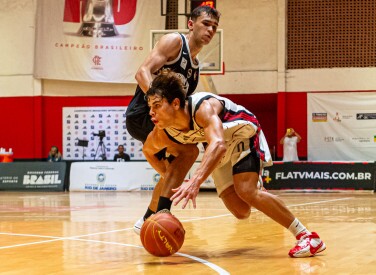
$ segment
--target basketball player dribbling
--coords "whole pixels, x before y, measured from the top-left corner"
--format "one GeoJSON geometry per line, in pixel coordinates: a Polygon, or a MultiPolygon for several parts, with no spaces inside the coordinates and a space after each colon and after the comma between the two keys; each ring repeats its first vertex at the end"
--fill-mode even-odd
{"type": "MultiPolygon", "coordinates": [[[[164,35],[158,42],[136,73],[136,78],[138,85],[134,96],[127,109],[126,116],[126,127],[131,136],[144,143],[149,133],[153,130],[154,126],[150,119],[148,107],[144,97],[149,88],[150,84],[158,71],[164,68],[168,68],[175,72],[179,76],[183,83],[185,92],[187,96],[191,95],[195,90],[197,86],[199,78],[199,62],[197,58],[198,54],[205,45],[209,44],[216,32],[219,23],[220,13],[215,9],[208,6],[200,6],[193,10],[188,23],[189,33],[185,35],[178,33],[172,33],[164,35]]],[[[175,178],[177,182],[167,183],[168,187],[172,184],[175,188],[183,181],[189,169],[185,164],[192,164],[197,159],[198,153],[198,149],[196,145],[176,147],[172,142],[166,142],[161,151],[157,153],[157,157],[163,161],[160,163],[159,172],[166,175],[156,184],[153,194],[151,202],[145,214],[141,219],[137,221],[134,227],[135,232],[139,234],[140,229],[145,219],[157,211],[164,209],[171,210],[171,202],[168,194],[170,189],[164,188],[166,179],[175,178]],[[174,152],[168,151],[169,144],[174,145],[174,152]],[[165,173],[167,165],[171,168],[165,173]],[[187,167],[185,170],[180,167],[187,167]]]]}
{"type": "Polygon", "coordinates": [[[172,190],[175,194],[171,196],[174,206],[182,202],[183,209],[191,199],[194,209],[200,186],[211,173],[218,193],[228,210],[238,219],[245,219],[249,217],[251,212],[251,207],[256,208],[287,229],[296,237],[297,243],[289,252],[289,257],[308,257],[324,251],[326,247],[316,232],[309,231],[290,211],[278,197],[267,192],[260,191],[257,187],[260,169],[260,163],[265,160],[265,138],[261,133],[261,127],[256,117],[242,106],[234,103],[226,98],[208,93],[197,93],[186,98],[181,81],[172,71],[164,70],[154,79],[150,88],[146,94],[152,120],[156,127],[149,135],[144,145],[144,153],[149,163],[158,170],[161,161],[154,155],[165,145],[162,145],[170,139],[178,144],[196,144],[200,142],[207,144],[201,163],[189,180],[172,190]]]}

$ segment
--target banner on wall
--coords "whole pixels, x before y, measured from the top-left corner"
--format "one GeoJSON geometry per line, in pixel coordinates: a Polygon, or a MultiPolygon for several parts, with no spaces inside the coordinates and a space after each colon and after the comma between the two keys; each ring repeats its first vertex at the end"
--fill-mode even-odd
{"type": "MultiPolygon", "coordinates": [[[[147,191],[154,190],[155,186],[160,181],[160,176],[151,166],[147,161],[138,161],[136,162],[76,162],[72,163],[70,173],[70,181],[69,190],[72,191],[147,191]]],[[[203,189],[214,189],[215,187],[212,177],[208,177],[200,187],[203,189]]],[[[186,176],[187,181],[194,173],[200,163],[195,163],[191,168],[186,176]]]]}
{"type": "Polygon", "coordinates": [[[72,163],[70,177],[70,184],[69,191],[130,191],[153,190],[160,177],[158,173],[150,166],[148,162],[77,162],[72,163]]]}
{"type": "Polygon", "coordinates": [[[16,162],[12,163],[0,163],[0,190],[21,191],[64,191],[64,187],[66,170],[66,162],[16,162]]]}
{"type": "Polygon", "coordinates": [[[163,28],[163,18],[152,7],[151,1],[126,0],[38,0],[37,12],[36,48],[35,69],[35,78],[42,78],[87,81],[126,83],[135,83],[134,74],[150,50],[150,29],[163,28]]]}
{"type": "Polygon", "coordinates": [[[358,161],[374,161],[376,154],[376,93],[372,92],[359,92],[355,93],[309,93],[307,98],[308,112],[308,160],[313,161],[323,160],[358,161]]]}
{"type": "Polygon", "coordinates": [[[63,109],[63,157],[67,160],[113,160],[114,156],[117,152],[118,145],[124,145],[124,149],[125,153],[129,154],[132,160],[145,160],[142,150],[142,143],[134,138],[127,132],[125,123],[126,115],[126,107],[67,107],[63,109]]]}
{"type": "Polygon", "coordinates": [[[321,162],[274,162],[274,165],[270,167],[266,167],[263,172],[264,187],[267,189],[306,189],[314,189],[335,190],[339,189],[354,190],[374,190],[375,186],[375,176],[376,166],[374,162],[321,162]]]}

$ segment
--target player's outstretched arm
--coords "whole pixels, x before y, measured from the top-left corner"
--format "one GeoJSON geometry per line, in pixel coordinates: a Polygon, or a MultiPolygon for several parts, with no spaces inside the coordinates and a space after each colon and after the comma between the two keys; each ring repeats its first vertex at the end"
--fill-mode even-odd
{"type": "Polygon", "coordinates": [[[169,144],[167,148],[167,152],[171,154],[175,157],[172,161],[168,163],[166,170],[165,177],[165,182],[161,194],[162,196],[170,198],[173,194],[173,189],[179,187],[183,182],[190,169],[196,160],[198,156],[199,152],[197,145],[191,144],[184,145],[171,142],[173,144],[169,144]]]}
{"type": "Polygon", "coordinates": [[[136,73],[135,77],[141,89],[142,89],[145,94],[149,88],[153,78],[152,74],[157,72],[166,62],[170,61],[176,58],[180,51],[182,45],[182,41],[179,34],[175,33],[171,33],[163,36],[158,42],[145,60],[141,65],[136,73]]]}
{"type": "Polygon", "coordinates": [[[184,199],[182,206],[182,208],[185,208],[190,199],[191,201],[192,199],[193,207],[196,208],[196,198],[198,194],[200,186],[210,174],[211,174],[222,158],[226,151],[226,146],[224,137],[223,126],[218,114],[220,110],[215,110],[211,104],[207,101],[204,100],[196,114],[196,121],[204,130],[205,136],[208,146],[207,146],[200,165],[195,172],[189,181],[185,182],[179,187],[173,190],[175,193],[171,198],[174,202],[175,206],[184,199]]]}

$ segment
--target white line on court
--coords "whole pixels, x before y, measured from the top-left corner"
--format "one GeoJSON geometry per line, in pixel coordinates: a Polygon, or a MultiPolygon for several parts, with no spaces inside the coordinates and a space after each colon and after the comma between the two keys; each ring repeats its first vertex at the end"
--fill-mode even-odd
{"type": "MultiPolygon", "coordinates": [[[[345,200],[349,200],[353,198],[349,197],[348,197],[346,198],[334,199],[322,201],[313,202],[298,204],[290,205],[286,206],[289,208],[292,207],[309,205],[316,204],[326,203],[329,202],[345,200]]],[[[212,219],[229,216],[233,216],[232,215],[231,213],[227,214],[219,215],[207,217],[193,218],[185,220],[181,220],[181,222],[187,222],[201,220],[212,219]]],[[[256,209],[252,209],[252,212],[258,212],[260,211],[256,209]]]]}
{"type": "MultiPolygon", "coordinates": [[[[143,249],[143,246],[114,242],[102,241],[98,240],[82,239],[79,237],[83,237],[115,232],[132,230],[134,228],[126,228],[128,229],[114,230],[106,232],[95,233],[83,235],[72,237],[64,237],[46,236],[38,235],[24,234],[2,233],[0,231],[0,234],[4,235],[23,236],[28,236],[46,238],[51,238],[51,240],[41,241],[15,245],[10,246],[6,246],[0,247],[0,249],[12,248],[29,245],[39,244],[57,241],[64,240],[71,240],[88,242],[95,243],[102,243],[122,246],[127,247],[139,248],[143,249]]],[[[213,263],[209,262],[205,260],[191,255],[180,253],[178,251],[177,255],[191,259],[207,266],[216,272],[221,275],[227,275],[231,273],[218,266],[213,263]]]]}
{"type": "Polygon", "coordinates": [[[324,203],[329,202],[339,201],[344,200],[349,200],[353,198],[350,197],[346,197],[348,198],[331,199],[331,200],[322,201],[314,202],[306,203],[291,205],[287,207],[289,207],[302,206],[316,204],[324,203]]]}

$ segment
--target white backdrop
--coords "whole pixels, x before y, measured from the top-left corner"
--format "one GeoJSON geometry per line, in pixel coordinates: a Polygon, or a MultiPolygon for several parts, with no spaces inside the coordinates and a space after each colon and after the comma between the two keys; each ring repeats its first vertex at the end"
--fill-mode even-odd
{"type": "Polygon", "coordinates": [[[308,160],[312,161],[325,160],[367,161],[374,161],[376,156],[376,92],[357,92],[355,93],[309,93],[307,97],[308,103],[308,160]]]}
{"type": "Polygon", "coordinates": [[[142,143],[132,138],[126,129],[125,121],[126,117],[126,107],[67,107],[63,109],[63,134],[62,138],[63,142],[63,153],[64,159],[71,160],[82,160],[85,153],[84,160],[101,160],[100,156],[102,152],[102,146],[98,146],[101,138],[92,134],[98,134],[100,130],[105,131],[106,136],[102,139],[107,160],[112,160],[120,144],[124,145],[125,152],[130,155],[131,160],[145,160],[142,150],[142,143]],[[88,140],[88,147],[84,148],[76,145],[79,140],[88,140]]]}

